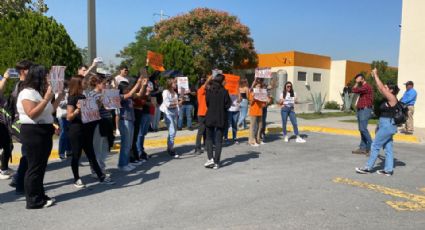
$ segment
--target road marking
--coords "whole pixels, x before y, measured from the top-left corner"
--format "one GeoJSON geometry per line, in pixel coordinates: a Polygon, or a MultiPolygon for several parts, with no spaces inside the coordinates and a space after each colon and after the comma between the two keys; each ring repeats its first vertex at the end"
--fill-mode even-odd
{"type": "MultiPolygon", "coordinates": [[[[337,177],[332,180],[336,183],[345,184],[370,190],[384,194],[392,196],[392,197],[405,199],[408,201],[386,201],[385,203],[391,207],[398,211],[425,211],[425,196],[406,192],[396,189],[386,187],[379,185],[358,181],[346,178],[337,177]]],[[[423,193],[425,190],[425,188],[420,189],[423,193]]]]}

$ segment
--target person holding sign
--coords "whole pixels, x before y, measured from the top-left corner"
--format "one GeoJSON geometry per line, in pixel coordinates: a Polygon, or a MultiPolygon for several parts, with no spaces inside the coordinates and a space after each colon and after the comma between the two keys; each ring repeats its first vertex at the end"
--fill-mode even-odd
{"type": "MultiPolygon", "coordinates": [[[[266,106],[267,101],[264,101],[264,96],[262,92],[262,81],[258,78],[256,78],[253,83],[252,87],[251,87],[249,96],[250,104],[249,110],[250,120],[250,131],[249,144],[254,147],[258,147],[261,144],[265,144],[261,138],[262,116],[263,107],[266,106]]],[[[266,94],[267,97],[267,91],[266,94]]]]}
{"type": "Polygon", "coordinates": [[[284,138],[284,142],[289,142],[289,139],[287,135],[287,118],[289,117],[293,127],[294,133],[296,136],[296,142],[299,143],[304,143],[306,142],[299,134],[296,116],[295,115],[294,107],[296,100],[296,95],[293,89],[293,84],[289,81],[285,83],[283,92],[281,93],[280,98],[279,104],[281,105],[281,115],[283,132],[284,138]]]}
{"type": "Polygon", "coordinates": [[[67,119],[69,122],[69,131],[68,133],[71,145],[72,153],[72,157],[71,166],[74,178],[74,186],[78,188],[84,188],[85,186],[79,175],[79,162],[83,149],[91,166],[102,184],[115,184],[110,177],[104,174],[100,168],[95,155],[93,144],[94,131],[97,124],[97,121],[86,123],[84,124],[82,120],[81,105],[82,107],[80,100],[86,99],[86,97],[83,93],[83,76],[78,75],[72,77],[69,84],[69,91],[67,111],[67,119]]]}
{"type": "Polygon", "coordinates": [[[25,174],[24,185],[26,200],[26,209],[37,209],[51,206],[55,200],[47,196],[44,191],[43,182],[49,156],[52,150],[54,129],[53,124],[53,114],[64,94],[63,94],[52,105],[51,100],[55,97],[47,78],[48,72],[44,66],[38,65],[34,65],[30,67],[27,77],[22,84],[22,89],[18,96],[17,103],[17,110],[21,124],[20,134],[22,146],[26,153],[28,168],[25,174]]]}

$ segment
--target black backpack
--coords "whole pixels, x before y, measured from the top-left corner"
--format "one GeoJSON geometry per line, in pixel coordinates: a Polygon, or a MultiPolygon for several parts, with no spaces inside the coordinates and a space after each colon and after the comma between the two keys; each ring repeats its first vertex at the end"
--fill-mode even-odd
{"type": "Polygon", "coordinates": [[[407,120],[408,116],[408,106],[400,101],[399,100],[395,106],[394,115],[394,121],[396,125],[400,125],[404,124],[407,120]]]}

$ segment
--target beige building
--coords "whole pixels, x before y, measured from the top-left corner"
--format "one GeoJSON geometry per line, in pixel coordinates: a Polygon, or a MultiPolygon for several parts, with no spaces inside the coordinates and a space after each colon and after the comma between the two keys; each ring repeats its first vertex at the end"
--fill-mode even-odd
{"type": "MultiPolygon", "coordinates": [[[[410,80],[414,82],[414,87],[418,94],[417,101],[415,107],[414,122],[414,126],[424,128],[425,126],[425,119],[419,119],[425,116],[425,100],[423,99],[421,94],[425,92],[425,24],[423,14],[425,11],[425,0],[403,0],[402,13],[401,34],[400,43],[398,84],[401,85],[407,81],[410,80]]],[[[401,93],[404,93],[405,89],[403,86],[401,93]]]]}
{"type": "MultiPolygon", "coordinates": [[[[306,53],[295,51],[283,52],[267,54],[258,54],[258,67],[270,67],[273,74],[272,83],[275,87],[272,93],[274,98],[278,99],[280,94],[283,90],[283,86],[286,81],[291,81],[297,94],[298,102],[301,103],[302,111],[313,111],[313,107],[311,95],[321,93],[322,98],[326,95],[325,101],[335,101],[342,105],[341,94],[345,85],[352,80],[357,73],[370,71],[370,64],[346,60],[336,61],[332,61],[330,57],[326,56],[306,53]]],[[[245,67],[244,69],[235,71],[234,73],[252,80],[254,77],[254,67],[245,67]]]]}

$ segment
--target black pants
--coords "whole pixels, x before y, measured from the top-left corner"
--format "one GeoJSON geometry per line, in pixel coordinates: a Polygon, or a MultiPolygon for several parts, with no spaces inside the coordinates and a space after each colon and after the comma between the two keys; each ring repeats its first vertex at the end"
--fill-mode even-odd
{"type": "Polygon", "coordinates": [[[28,169],[25,174],[24,184],[26,197],[26,207],[30,209],[37,208],[41,208],[45,203],[47,198],[45,194],[43,183],[48,160],[53,145],[52,138],[54,131],[53,124],[22,124],[21,127],[20,132],[23,149],[25,150],[27,155],[28,169]]]}
{"type": "MultiPolygon", "coordinates": [[[[136,144],[140,127],[141,120],[142,114],[142,110],[138,109],[134,109],[135,119],[133,133],[132,147],[130,153],[130,162],[139,161],[140,159],[136,144]]],[[[146,157],[142,152],[141,155],[142,156],[146,157]]]]}
{"type": "Polygon", "coordinates": [[[1,170],[8,170],[8,164],[11,157],[12,151],[12,142],[10,134],[8,128],[2,123],[0,123],[0,149],[3,149],[3,152],[1,156],[1,170]]]}
{"type": "Polygon", "coordinates": [[[91,167],[97,175],[101,182],[105,177],[102,172],[98,164],[94,151],[93,144],[93,140],[94,130],[98,122],[91,122],[86,124],[80,124],[76,123],[70,124],[69,129],[69,137],[71,145],[72,153],[72,157],[71,166],[74,178],[74,182],[80,179],[79,172],[79,161],[81,157],[82,149],[86,155],[91,167]]]}
{"type": "Polygon", "coordinates": [[[213,127],[206,127],[206,138],[207,136],[206,143],[208,159],[214,159],[215,164],[219,164],[222,148],[223,134],[224,130],[223,128],[213,127]],[[215,141],[215,151],[213,154],[213,141],[215,141]]]}
{"type": "Polygon", "coordinates": [[[206,137],[205,117],[206,116],[198,116],[198,120],[199,126],[197,133],[195,149],[199,150],[200,148],[201,150],[201,139],[202,137],[204,141],[204,145],[205,145],[206,137]]]}

